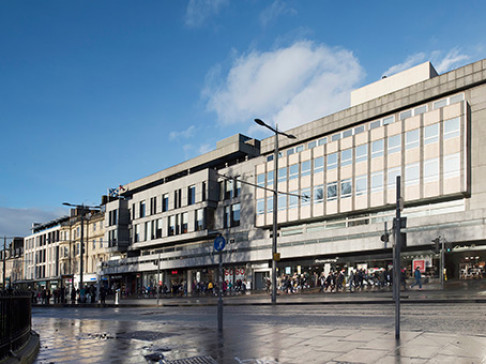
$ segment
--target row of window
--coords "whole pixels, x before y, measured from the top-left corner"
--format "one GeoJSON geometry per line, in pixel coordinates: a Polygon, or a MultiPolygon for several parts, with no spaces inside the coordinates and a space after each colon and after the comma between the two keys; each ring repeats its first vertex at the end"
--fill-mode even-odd
{"type": "MultiPolygon", "coordinates": [[[[312,160],[308,160],[285,167],[279,168],[278,173],[278,183],[284,182],[306,176],[310,175],[312,170],[316,174],[324,171],[324,166],[327,170],[331,170],[367,160],[369,154],[371,159],[384,156],[386,143],[386,151],[388,155],[399,152],[403,149],[408,150],[419,147],[422,140],[423,145],[428,145],[439,141],[440,123],[436,123],[425,127],[421,133],[421,129],[416,129],[406,132],[403,144],[401,134],[393,135],[385,139],[381,139],[374,141],[369,144],[364,144],[337,152],[329,154],[326,156],[317,157],[312,160]],[[370,154],[368,149],[370,145],[370,154]]],[[[443,139],[446,140],[460,135],[460,117],[443,121],[443,139]]],[[[267,186],[268,187],[272,186],[274,182],[274,171],[268,171],[257,175],[257,185],[261,187],[267,186]]]]}
{"type": "MultiPolygon", "coordinates": [[[[136,224],[133,227],[133,242],[153,240],[162,238],[163,234],[163,222],[162,218],[161,218],[145,222],[144,224],[136,224]],[[143,231],[140,230],[143,225],[143,231]]],[[[167,236],[172,236],[186,233],[188,232],[189,212],[184,212],[184,213],[172,215],[168,217],[166,226],[167,230],[167,236]]],[[[205,216],[204,209],[199,209],[194,211],[194,229],[197,231],[205,229],[205,216]]]]}
{"type": "MultiPolygon", "coordinates": [[[[356,127],[315,140],[308,142],[306,146],[302,145],[287,149],[284,153],[279,153],[279,157],[288,156],[296,153],[301,152],[305,149],[312,149],[318,146],[326,144],[330,141],[336,141],[350,136],[359,134],[365,131],[370,130],[396,122],[394,114],[386,117],[375,120],[365,124],[360,125],[356,127]]],[[[431,106],[432,111],[464,100],[464,94],[461,93],[433,102],[431,106]]],[[[422,105],[399,113],[398,120],[403,120],[410,117],[422,114],[428,111],[428,105],[422,105]]],[[[267,161],[273,160],[273,155],[268,155],[267,161]]]]}
{"type": "MultiPolygon", "coordinates": [[[[353,179],[348,179],[317,185],[312,188],[304,188],[300,190],[290,191],[290,194],[279,194],[277,204],[279,210],[283,210],[295,208],[299,207],[299,199],[301,207],[314,203],[314,204],[321,203],[325,200],[330,201],[352,197],[353,193],[353,179]]],[[[387,169],[387,172],[379,171],[371,174],[369,180],[369,189],[371,193],[383,191],[385,186],[385,176],[386,178],[386,188],[390,190],[396,188],[396,177],[402,174],[402,167],[387,169]]],[[[443,163],[443,179],[448,179],[460,176],[460,153],[444,156],[443,163]]],[[[424,161],[422,171],[423,183],[435,182],[439,181],[440,171],[440,163],[439,158],[424,161]]],[[[420,184],[420,163],[415,163],[404,166],[405,186],[411,186],[420,184]]],[[[362,175],[354,177],[354,194],[357,196],[368,194],[368,175],[362,175]]],[[[270,213],[273,211],[273,196],[257,200],[257,214],[270,213]]]]}
{"type": "MultiPolygon", "coordinates": [[[[158,211],[157,206],[157,196],[150,198],[150,215],[154,215],[160,212],[166,212],[170,210],[169,201],[169,193],[161,195],[161,211],[158,211]]],[[[172,208],[175,209],[183,207],[183,189],[178,189],[173,191],[172,208]]],[[[194,205],[196,202],[196,185],[192,185],[188,187],[187,186],[186,201],[185,205],[194,205]]],[[[142,218],[147,216],[146,207],[146,202],[147,201],[143,200],[138,203],[138,218],[142,218]]],[[[206,199],[206,183],[202,182],[201,198],[204,202],[206,199]]],[[[136,204],[132,204],[131,213],[133,221],[137,218],[136,213],[136,204]]],[[[115,225],[116,223],[112,224],[110,218],[110,225],[115,225]]]]}

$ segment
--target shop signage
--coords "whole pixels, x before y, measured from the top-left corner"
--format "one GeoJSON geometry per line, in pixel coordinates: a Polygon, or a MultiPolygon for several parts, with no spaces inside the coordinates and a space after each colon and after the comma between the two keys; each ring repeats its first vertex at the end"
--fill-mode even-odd
{"type": "Polygon", "coordinates": [[[338,261],[338,258],[333,258],[335,259],[317,259],[313,262],[315,262],[315,264],[317,264],[334,263],[338,261]]]}
{"type": "Polygon", "coordinates": [[[421,273],[425,273],[425,267],[426,267],[425,263],[425,259],[414,259],[413,262],[413,272],[418,266],[421,273]]]}
{"type": "Polygon", "coordinates": [[[171,273],[173,275],[177,275],[178,274],[178,270],[172,270],[171,273]]]}

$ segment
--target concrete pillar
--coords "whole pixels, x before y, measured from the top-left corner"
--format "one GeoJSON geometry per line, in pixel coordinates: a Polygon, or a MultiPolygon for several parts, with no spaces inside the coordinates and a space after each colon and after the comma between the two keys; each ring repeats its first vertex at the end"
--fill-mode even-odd
{"type": "Polygon", "coordinates": [[[186,271],[186,275],[187,291],[188,295],[191,295],[193,290],[192,288],[193,284],[193,272],[192,270],[188,270],[186,271]]]}

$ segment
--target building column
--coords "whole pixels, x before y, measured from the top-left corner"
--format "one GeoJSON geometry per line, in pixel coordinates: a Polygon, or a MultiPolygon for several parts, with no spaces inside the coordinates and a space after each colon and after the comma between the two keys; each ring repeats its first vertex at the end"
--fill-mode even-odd
{"type": "Polygon", "coordinates": [[[187,273],[186,276],[187,292],[189,296],[190,295],[193,293],[193,272],[192,270],[188,270],[185,272],[187,273]]]}

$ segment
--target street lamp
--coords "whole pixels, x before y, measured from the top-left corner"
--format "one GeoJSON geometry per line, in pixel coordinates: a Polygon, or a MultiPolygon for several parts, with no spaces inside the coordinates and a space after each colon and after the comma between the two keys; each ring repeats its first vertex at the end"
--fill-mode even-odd
{"type": "Polygon", "coordinates": [[[99,209],[99,206],[88,206],[83,204],[79,205],[73,204],[66,202],[62,203],[65,206],[73,207],[79,210],[80,214],[81,227],[80,236],[80,280],[78,288],[80,289],[83,287],[83,283],[84,255],[84,214],[92,209],[99,209]]]}
{"type": "Polygon", "coordinates": [[[274,143],[274,166],[273,199],[273,222],[272,226],[273,230],[272,243],[272,293],[271,300],[272,304],[276,303],[277,290],[276,267],[276,263],[279,258],[277,252],[277,221],[278,213],[277,215],[278,181],[278,163],[279,153],[278,134],[282,135],[290,139],[297,139],[294,135],[278,131],[278,127],[276,123],[274,128],[264,122],[260,119],[253,119],[258,125],[263,126],[270,130],[275,134],[274,143]]]}

